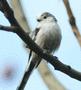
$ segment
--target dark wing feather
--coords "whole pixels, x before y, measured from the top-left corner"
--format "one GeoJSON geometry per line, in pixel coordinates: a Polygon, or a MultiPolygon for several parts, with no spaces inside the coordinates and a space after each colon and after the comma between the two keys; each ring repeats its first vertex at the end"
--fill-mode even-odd
{"type": "MultiPolygon", "coordinates": [[[[36,28],[36,29],[29,34],[29,35],[32,39],[34,42],[36,40],[36,36],[40,29],[41,28],[36,28]]],[[[28,61],[28,63],[32,55],[32,50],[30,48],[30,51],[28,61]]]]}

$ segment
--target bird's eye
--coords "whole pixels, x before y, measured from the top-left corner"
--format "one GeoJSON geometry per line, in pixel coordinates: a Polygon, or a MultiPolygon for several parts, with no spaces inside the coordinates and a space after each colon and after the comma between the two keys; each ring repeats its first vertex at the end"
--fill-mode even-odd
{"type": "Polygon", "coordinates": [[[45,19],[48,17],[44,16],[44,20],[45,19]]]}

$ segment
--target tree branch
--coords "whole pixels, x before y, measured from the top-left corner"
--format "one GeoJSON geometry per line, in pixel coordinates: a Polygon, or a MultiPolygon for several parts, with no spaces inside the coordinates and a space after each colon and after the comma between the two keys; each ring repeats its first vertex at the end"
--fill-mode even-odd
{"type": "MultiPolygon", "coordinates": [[[[32,47],[37,49],[35,51],[33,48],[33,52],[34,50],[35,52],[36,53],[41,57],[43,58],[51,64],[55,69],[56,70],[58,70],[68,75],[73,78],[77,79],[77,80],[81,81],[81,72],[79,72],[73,69],[68,65],[64,64],[61,62],[60,61],[56,56],[53,56],[43,52],[43,51],[40,47],[35,44],[37,43],[35,43],[31,40],[33,42],[31,46],[34,45],[36,47],[32,47]]],[[[5,30],[3,31],[8,31],[13,32],[14,30],[16,34],[16,32],[15,30],[17,29],[18,30],[21,28],[15,27],[9,27],[0,25],[0,29],[5,30]]],[[[31,47],[29,48],[32,49],[31,47]]]]}
{"type": "Polygon", "coordinates": [[[28,20],[27,19],[25,15],[25,11],[24,13],[21,3],[22,4],[21,0],[9,0],[12,7],[14,11],[15,16],[18,22],[23,29],[27,31],[25,32],[30,32],[31,30],[29,26],[28,20]]]}
{"type": "Polygon", "coordinates": [[[16,33],[29,47],[29,48],[37,54],[42,58],[43,58],[51,64],[55,69],[56,70],[58,70],[66,74],[71,77],[80,81],[81,81],[81,72],[79,72],[71,68],[70,66],[66,65],[59,61],[57,57],[50,55],[44,52],[43,51],[34,41],[32,41],[28,34],[25,33],[25,32],[20,26],[17,22],[17,20],[15,18],[12,10],[9,6],[6,0],[0,0],[0,9],[4,14],[9,21],[12,27],[13,25],[14,27],[15,28],[10,27],[6,27],[2,26],[1,27],[0,29],[4,29],[4,31],[11,31],[12,33],[12,31],[16,33]]]}
{"type": "Polygon", "coordinates": [[[80,33],[76,24],[76,21],[74,16],[70,7],[69,1],[67,0],[63,0],[67,13],[69,18],[69,22],[72,28],[72,30],[80,46],[81,46],[81,37],[80,33]]]}
{"type": "Polygon", "coordinates": [[[10,26],[6,26],[0,25],[0,29],[4,31],[7,31],[16,33],[17,27],[13,26],[9,27],[10,26]]]}

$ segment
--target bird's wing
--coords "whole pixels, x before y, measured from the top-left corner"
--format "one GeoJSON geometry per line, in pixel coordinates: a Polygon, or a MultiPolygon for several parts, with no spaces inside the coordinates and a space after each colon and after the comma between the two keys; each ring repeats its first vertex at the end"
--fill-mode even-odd
{"type": "MultiPolygon", "coordinates": [[[[36,39],[37,33],[39,32],[40,28],[36,28],[36,29],[29,34],[29,35],[32,39],[34,42],[36,39]]],[[[30,59],[32,54],[32,50],[30,48],[30,51],[28,61],[28,63],[30,59]]]]}

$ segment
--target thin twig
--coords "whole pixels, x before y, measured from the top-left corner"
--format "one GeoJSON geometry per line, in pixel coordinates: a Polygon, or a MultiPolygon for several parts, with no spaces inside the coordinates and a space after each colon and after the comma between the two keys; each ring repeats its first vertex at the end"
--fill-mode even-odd
{"type": "Polygon", "coordinates": [[[76,24],[76,21],[74,16],[70,7],[69,1],[67,0],[63,0],[64,4],[66,8],[67,13],[69,18],[69,22],[72,28],[72,30],[75,36],[78,41],[79,45],[81,46],[81,37],[80,33],[76,24]]]}
{"type": "Polygon", "coordinates": [[[8,27],[10,26],[6,26],[0,25],[0,29],[4,31],[7,31],[16,33],[17,29],[18,28],[14,26],[8,27]]]}

